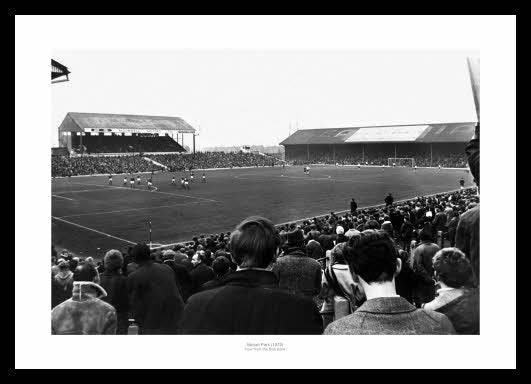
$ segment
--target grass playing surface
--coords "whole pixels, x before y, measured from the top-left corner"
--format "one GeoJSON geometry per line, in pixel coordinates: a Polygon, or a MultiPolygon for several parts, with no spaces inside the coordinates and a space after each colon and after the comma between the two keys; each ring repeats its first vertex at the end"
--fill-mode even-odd
{"type": "Polygon", "coordinates": [[[148,220],[152,221],[152,246],[158,246],[191,240],[193,236],[230,231],[245,217],[255,215],[267,217],[277,224],[349,209],[350,199],[354,196],[360,208],[383,203],[384,198],[390,191],[397,200],[458,189],[461,176],[465,178],[465,186],[473,185],[472,175],[464,170],[449,170],[399,168],[361,167],[312,166],[309,175],[305,175],[301,167],[275,167],[206,171],[207,183],[201,183],[200,177],[203,171],[195,171],[195,182],[191,184],[191,190],[183,190],[180,185],[180,177],[185,173],[176,173],[177,186],[170,185],[172,173],[159,173],[154,175],[154,185],[159,189],[151,193],[146,186],[147,175],[142,175],[142,184],[133,188],[123,185],[123,175],[113,175],[113,186],[108,186],[108,176],[92,176],[57,179],[52,181],[52,243],[59,248],[65,248],[80,256],[101,258],[106,251],[113,248],[123,250],[137,242],[148,241],[148,220]]]}

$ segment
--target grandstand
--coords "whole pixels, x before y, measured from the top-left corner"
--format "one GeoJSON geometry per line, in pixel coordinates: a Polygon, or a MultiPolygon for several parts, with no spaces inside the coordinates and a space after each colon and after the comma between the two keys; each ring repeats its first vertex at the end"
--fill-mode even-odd
{"type": "Polygon", "coordinates": [[[342,128],[333,128],[298,130],[279,144],[285,146],[285,159],[292,162],[311,163],[327,163],[381,165],[388,165],[390,159],[412,159],[412,161],[402,163],[428,167],[440,165],[450,167],[463,168],[467,167],[464,148],[474,133],[475,123],[450,123],[443,124],[403,125],[342,128]]]}
{"type": "Polygon", "coordinates": [[[186,152],[183,146],[184,134],[191,134],[195,136],[195,129],[181,118],[177,117],[169,117],[134,115],[87,113],[80,113],[68,112],[58,129],[60,147],[66,147],[70,153],[89,154],[104,154],[108,155],[134,153],[179,153],[186,152]],[[181,139],[179,144],[179,134],[181,139]]]}

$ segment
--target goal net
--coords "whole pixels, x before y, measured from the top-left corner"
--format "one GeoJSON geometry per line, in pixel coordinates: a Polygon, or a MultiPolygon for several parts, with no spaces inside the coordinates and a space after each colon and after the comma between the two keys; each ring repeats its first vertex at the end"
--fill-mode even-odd
{"type": "Polygon", "coordinates": [[[415,163],[414,158],[388,158],[388,166],[390,167],[394,166],[399,167],[414,167],[415,163]]]}

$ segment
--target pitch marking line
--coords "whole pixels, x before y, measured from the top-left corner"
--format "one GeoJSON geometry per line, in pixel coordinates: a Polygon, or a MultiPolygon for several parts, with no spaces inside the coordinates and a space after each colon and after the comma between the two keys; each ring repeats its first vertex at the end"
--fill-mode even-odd
{"type": "Polygon", "coordinates": [[[68,221],[58,217],[52,216],[52,219],[54,219],[74,226],[90,231],[103,235],[107,237],[113,238],[130,244],[135,245],[136,243],[125,239],[102,232],[85,226],[68,221]]]}
{"type": "Polygon", "coordinates": [[[94,184],[86,183],[71,182],[71,184],[87,185],[101,187],[109,189],[112,188],[129,190],[134,191],[146,192],[151,193],[156,193],[177,196],[184,197],[194,199],[202,200],[212,202],[219,202],[218,200],[210,199],[199,197],[187,195],[168,192],[159,191],[155,191],[151,190],[135,188],[115,186],[103,185],[94,184]]]}
{"type": "Polygon", "coordinates": [[[54,197],[68,200],[73,201],[75,200],[73,199],[62,196],[59,196],[56,194],[52,194],[52,197],[54,197]]]}
{"type": "MultiPolygon", "coordinates": [[[[72,193],[80,193],[91,192],[100,191],[96,189],[85,189],[87,190],[83,190],[65,191],[55,192],[56,195],[72,193]]],[[[108,190],[112,190],[110,187],[108,190]]]]}
{"type": "Polygon", "coordinates": [[[181,203],[177,204],[167,205],[148,207],[136,208],[121,210],[108,211],[96,212],[83,213],[79,214],[67,215],[59,217],[57,218],[65,218],[85,216],[98,215],[107,214],[120,213],[144,210],[175,207],[176,206],[188,206],[196,204],[200,204],[202,202],[191,202],[189,203],[181,203]]]}

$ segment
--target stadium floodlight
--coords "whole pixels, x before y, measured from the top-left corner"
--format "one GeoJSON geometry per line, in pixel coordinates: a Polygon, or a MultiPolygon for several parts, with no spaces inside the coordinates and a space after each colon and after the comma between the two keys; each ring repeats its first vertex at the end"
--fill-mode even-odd
{"type": "Polygon", "coordinates": [[[388,166],[390,167],[394,165],[404,167],[410,167],[414,168],[415,164],[414,158],[388,158],[388,166]]]}

